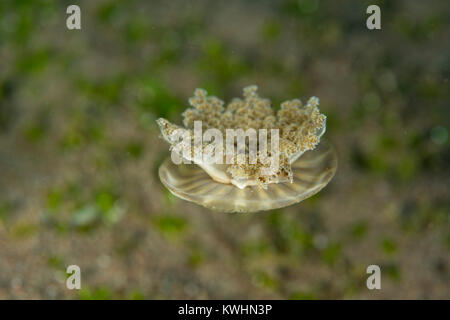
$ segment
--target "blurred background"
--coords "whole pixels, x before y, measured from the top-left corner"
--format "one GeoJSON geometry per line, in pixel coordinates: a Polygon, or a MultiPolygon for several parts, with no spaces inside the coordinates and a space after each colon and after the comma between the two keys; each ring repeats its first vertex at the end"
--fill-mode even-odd
{"type": "Polygon", "coordinates": [[[449,143],[450,1],[334,1],[330,0],[240,1],[108,1],[4,0],[0,2],[0,299],[267,299],[383,299],[450,298],[449,277],[450,248],[449,143]],[[242,94],[242,87],[257,83],[261,96],[270,98],[275,109],[286,99],[320,97],[320,110],[328,116],[327,138],[336,146],[340,162],[336,176],[324,190],[306,201],[284,209],[254,214],[222,214],[173,197],[161,184],[157,175],[158,166],[169,153],[167,144],[160,138],[154,119],[163,116],[178,124],[195,88],[200,87],[226,101],[242,94]],[[81,290],[66,290],[66,266],[75,264],[81,267],[81,290]],[[81,7],[81,30],[66,29],[66,8],[73,3],[81,7]],[[366,7],[377,3],[381,9],[381,30],[366,29],[366,7]],[[368,290],[366,268],[372,264],[381,266],[382,290],[368,290]]]}

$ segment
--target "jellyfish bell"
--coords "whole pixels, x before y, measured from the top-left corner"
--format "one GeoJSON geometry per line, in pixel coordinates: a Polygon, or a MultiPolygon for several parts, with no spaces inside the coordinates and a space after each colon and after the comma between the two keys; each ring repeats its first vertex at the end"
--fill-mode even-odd
{"type": "Polygon", "coordinates": [[[187,164],[175,165],[168,157],[159,168],[159,176],[161,181],[167,189],[180,198],[193,202],[208,208],[223,212],[254,212],[275,209],[295,204],[317,193],[328,184],[335,174],[337,167],[337,159],[335,151],[329,143],[324,141],[316,149],[306,152],[292,164],[293,182],[272,183],[268,185],[266,189],[253,185],[240,189],[230,183],[222,183],[215,180],[200,167],[194,164],[187,164]]]}
{"type": "Polygon", "coordinates": [[[326,129],[325,117],[318,109],[319,100],[313,96],[304,107],[299,99],[283,102],[280,110],[275,114],[268,100],[260,98],[256,92],[256,86],[244,87],[244,100],[235,99],[225,108],[219,99],[206,95],[206,91],[198,88],[189,101],[193,107],[183,113],[184,127],[177,126],[164,119],[157,119],[163,138],[171,145],[172,155],[159,168],[160,180],[173,194],[183,199],[194,202],[208,208],[226,212],[253,212],[284,207],[301,201],[320,191],[334,176],[337,166],[337,159],[335,151],[329,143],[320,140],[326,129]],[[208,134],[204,138],[198,126],[199,122],[205,124],[208,134]],[[259,141],[252,143],[252,138],[256,137],[255,130],[260,130],[259,141]],[[227,133],[234,133],[242,132],[236,136],[237,145],[233,135],[230,141],[227,133]],[[246,140],[246,134],[250,140],[247,146],[239,143],[246,140]],[[221,140],[226,134],[226,148],[221,140]],[[178,156],[178,161],[174,161],[173,152],[178,156]],[[254,150],[257,143],[260,149],[254,150]],[[217,142],[212,146],[211,141],[217,142]],[[271,147],[268,152],[267,145],[271,147]]]}

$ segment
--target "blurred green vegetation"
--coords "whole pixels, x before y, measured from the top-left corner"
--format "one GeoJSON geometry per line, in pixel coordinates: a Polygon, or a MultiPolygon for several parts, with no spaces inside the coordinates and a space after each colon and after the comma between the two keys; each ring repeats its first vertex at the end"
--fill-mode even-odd
{"type": "Polygon", "coordinates": [[[423,4],[413,1],[350,1],[312,0],[201,2],[161,1],[77,1],[82,9],[82,31],[68,31],[65,26],[67,1],[36,0],[8,0],[0,2],[0,105],[0,242],[6,237],[10,245],[0,247],[0,256],[6,256],[0,277],[0,298],[144,299],[149,298],[267,298],[306,299],[368,297],[365,282],[365,266],[378,263],[387,275],[384,298],[449,297],[440,286],[447,279],[450,238],[448,228],[450,208],[448,188],[450,153],[448,135],[449,111],[448,2],[435,0],[423,4]],[[270,97],[275,109],[281,101],[299,96],[303,101],[316,94],[321,100],[321,111],[327,115],[327,137],[337,147],[340,168],[332,183],[320,193],[293,207],[252,215],[221,215],[174,197],[159,182],[157,169],[168,154],[167,146],[159,140],[155,120],[162,116],[179,123],[192,91],[199,86],[227,101],[240,94],[243,86],[256,83],[262,96],[270,97]],[[75,260],[89,269],[83,277],[83,288],[78,294],[67,292],[59,282],[56,295],[47,290],[54,272],[64,272],[65,266],[75,260]],[[7,266],[44,260],[35,271],[45,275],[32,291],[11,291],[8,277],[27,277],[27,272],[7,266]],[[365,28],[365,7],[377,3],[382,9],[382,30],[371,32],[365,28]],[[409,268],[415,272],[431,270],[424,285],[410,278],[409,268]],[[107,254],[110,265],[97,257],[107,254]],[[428,265],[422,268],[413,263],[418,260],[428,265]]]}

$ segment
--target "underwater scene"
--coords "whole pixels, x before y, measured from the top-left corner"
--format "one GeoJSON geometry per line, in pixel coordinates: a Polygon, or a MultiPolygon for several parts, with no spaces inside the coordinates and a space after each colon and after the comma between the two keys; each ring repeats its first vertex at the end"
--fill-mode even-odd
{"type": "Polygon", "coordinates": [[[63,1],[41,0],[1,0],[0,5],[0,299],[286,299],[290,300],[355,299],[450,299],[450,159],[449,136],[450,110],[450,2],[445,0],[353,1],[314,0],[142,1],[135,0],[63,1]]]}

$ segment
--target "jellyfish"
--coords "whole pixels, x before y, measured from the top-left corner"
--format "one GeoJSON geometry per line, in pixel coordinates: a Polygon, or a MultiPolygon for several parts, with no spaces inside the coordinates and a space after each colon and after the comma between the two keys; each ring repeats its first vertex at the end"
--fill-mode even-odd
{"type": "Polygon", "coordinates": [[[326,130],[326,116],[318,111],[319,99],[313,96],[304,105],[299,98],[283,102],[277,112],[271,107],[270,100],[258,96],[257,86],[253,85],[243,89],[243,98],[235,98],[225,106],[223,101],[214,96],[209,96],[204,89],[195,89],[193,97],[189,99],[190,107],[183,112],[183,126],[176,125],[163,118],[157,120],[162,138],[169,143],[172,156],[167,158],[159,168],[159,176],[162,183],[171,193],[180,198],[200,205],[213,210],[224,212],[257,212],[285,207],[299,202],[317,193],[327,185],[333,177],[337,169],[337,158],[335,150],[329,142],[321,138],[326,130]],[[238,130],[245,133],[249,139],[242,138],[243,147],[233,139],[228,140],[228,134],[238,130]],[[251,131],[265,134],[256,135],[258,149],[251,148],[251,131]],[[199,137],[197,127],[199,123],[206,132],[199,137]]]}

